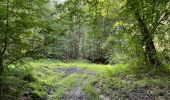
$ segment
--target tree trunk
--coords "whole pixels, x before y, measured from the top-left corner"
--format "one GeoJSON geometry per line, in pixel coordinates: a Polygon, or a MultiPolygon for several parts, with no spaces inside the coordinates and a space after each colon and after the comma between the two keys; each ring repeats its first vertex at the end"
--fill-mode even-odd
{"type": "Polygon", "coordinates": [[[5,99],[3,97],[3,80],[4,66],[4,55],[7,48],[7,36],[9,28],[9,6],[10,0],[7,0],[6,5],[7,3],[6,10],[6,30],[4,31],[6,31],[4,35],[5,35],[4,43],[4,47],[2,51],[0,49],[0,100],[1,100],[5,99]]]}
{"type": "Polygon", "coordinates": [[[0,55],[0,75],[2,75],[3,71],[3,57],[4,56],[0,55]]]}
{"type": "Polygon", "coordinates": [[[143,38],[142,42],[143,40],[143,45],[145,49],[144,50],[147,61],[151,64],[150,65],[155,67],[160,65],[161,64],[157,57],[156,56],[157,53],[156,50],[153,40],[153,36],[152,38],[151,33],[149,33],[149,31],[146,25],[143,20],[139,14],[138,10],[137,12],[136,10],[135,16],[138,22],[138,25],[143,37],[143,38]]]}
{"type": "Polygon", "coordinates": [[[3,73],[4,69],[3,62],[3,55],[0,55],[0,100],[3,100],[3,73]]]}

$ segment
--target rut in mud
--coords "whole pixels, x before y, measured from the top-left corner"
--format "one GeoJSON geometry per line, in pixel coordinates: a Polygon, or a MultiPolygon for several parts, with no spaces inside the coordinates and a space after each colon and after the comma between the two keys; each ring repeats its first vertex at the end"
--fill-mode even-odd
{"type": "MultiPolygon", "coordinates": [[[[74,87],[71,89],[65,92],[65,93],[61,99],[62,100],[86,100],[86,99],[85,95],[83,91],[83,87],[89,82],[89,79],[88,78],[84,79],[78,78],[76,83],[74,87]]],[[[62,68],[57,68],[57,72],[64,73],[66,76],[77,73],[80,74],[93,75],[97,74],[95,72],[79,68],[64,68],[66,69],[62,68]]]]}
{"type": "Polygon", "coordinates": [[[85,94],[84,94],[83,90],[82,90],[84,85],[88,83],[89,80],[87,79],[85,80],[82,81],[84,82],[79,82],[81,81],[77,80],[77,83],[75,87],[69,91],[66,92],[62,99],[63,100],[86,100],[85,94]]]}
{"type": "Polygon", "coordinates": [[[96,75],[96,73],[92,71],[84,69],[73,67],[71,68],[57,68],[57,72],[66,74],[67,75],[73,74],[76,73],[90,75],[96,75]]]}

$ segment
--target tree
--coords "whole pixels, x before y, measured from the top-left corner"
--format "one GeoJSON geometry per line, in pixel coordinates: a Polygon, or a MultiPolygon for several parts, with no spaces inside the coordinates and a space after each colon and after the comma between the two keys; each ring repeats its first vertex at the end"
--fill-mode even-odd
{"type": "Polygon", "coordinates": [[[48,0],[1,0],[0,3],[0,29],[0,77],[0,88],[1,92],[0,95],[2,98],[2,91],[3,73],[7,66],[20,59],[23,57],[26,57],[32,55],[38,50],[40,46],[42,46],[43,37],[42,36],[40,33],[42,31],[40,31],[43,27],[42,22],[45,22],[41,19],[43,19],[44,13],[46,10],[44,9],[46,4],[48,3],[48,0]]]}
{"type": "Polygon", "coordinates": [[[137,25],[137,29],[140,30],[141,35],[141,39],[142,38],[140,42],[142,43],[141,48],[143,48],[144,53],[146,61],[152,66],[160,66],[161,62],[158,58],[157,55],[156,46],[155,48],[154,40],[157,36],[155,35],[160,34],[156,32],[159,32],[158,28],[162,26],[161,25],[162,23],[167,21],[169,17],[170,12],[169,7],[170,9],[170,4],[169,6],[170,1],[168,0],[149,0],[150,1],[146,0],[127,0],[126,3],[125,7],[127,8],[126,12],[130,13],[131,17],[129,17],[129,19],[131,18],[135,20],[138,23],[134,23],[134,25],[137,25]]]}

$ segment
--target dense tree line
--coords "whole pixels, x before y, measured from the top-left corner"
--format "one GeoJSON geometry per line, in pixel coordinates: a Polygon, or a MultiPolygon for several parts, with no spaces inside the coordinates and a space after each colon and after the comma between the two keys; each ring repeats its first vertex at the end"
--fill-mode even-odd
{"type": "MultiPolygon", "coordinates": [[[[161,0],[154,1],[152,0],[148,1],[144,1],[120,0],[116,2],[113,0],[68,0],[63,3],[59,3],[46,0],[47,1],[39,1],[37,0],[33,1],[5,0],[1,2],[1,48],[0,65],[5,66],[10,64],[23,57],[28,56],[34,56],[33,54],[38,51],[42,56],[47,57],[61,59],[89,59],[91,60],[103,58],[106,59],[112,63],[124,62],[127,59],[136,60],[136,62],[144,62],[153,66],[158,66],[162,64],[163,59],[169,59],[168,51],[169,35],[169,0],[159,1],[161,0]]],[[[3,72],[3,66],[2,69],[3,72]]]]}
{"type": "Polygon", "coordinates": [[[121,0],[117,1],[111,0],[87,0],[83,1],[79,0],[70,0],[62,4],[57,4],[55,10],[58,14],[56,16],[56,20],[59,25],[63,26],[60,32],[58,37],[64,38],[63,44],[63,48],[65,56],[74,59],[80,58],[93,59],[106,58],[112,63],[123,62],[129,59],[133,60],[136,62],[141,63],[152,66],[159,66],[166,61],[163,60],[169,59],[168,51],[169,25],[169,0],[165,0],[163,1],[159,0],[155,1],[152,0],[148,1],[142,1],[136,0],[138,1],[128,0],[127,1],[121,0]]]}

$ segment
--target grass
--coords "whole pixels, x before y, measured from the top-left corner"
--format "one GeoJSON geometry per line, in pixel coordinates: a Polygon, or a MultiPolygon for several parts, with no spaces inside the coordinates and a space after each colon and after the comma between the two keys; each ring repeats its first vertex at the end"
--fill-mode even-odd
{"type": "Polygon", "coordinates": [[[117,73],[115,70],[117,70],[116,66],[114,70],[115,71],[113,75],[114,76],[104,76],[100,78],[99,77],[98,83],[99,87],[100,87],[104,94],[109,95],[110,98],[115,99],[148,99],[165,100],[169,100],[170,98],[170,89],[169,91],[170,85],[170,76],[166,73],[159,72],[159,73],[152,72],[146,73],[138,73],[141,71],[137,71],[130,69],[134,67],[124,67],[120,69],[118,68],[119,72],[118,70],[118,74],[115,73],[117,73]]]}
{"type": "Polygon", "coordinates": [[[62,97],[66,91],[68,91],[72,88],[70,87],[74,87],[76,83],[79,78],[79,75],[75,74],[73,74],[69,76],[64,78],[57,83],[56,86],[57,92],[54,93],[54,98],[58,99],[62,98],[62,97]]]}
{"type": "Polygon", "coordinates": [[[85,94],[87,100],[100,100],[99,95],[96,90],[92,84],[88,83],[89,84],[86,84],[83,90],[85,94]]]}
{"type": "MultiPolygon", "coordinates": [[[[35,61],[29,62],[28,62],[30,66],[32,66],[34,70],[33,73],[33,75],[36,81],[31,83],[30,82],[30,86],[34,91],[35,95],[39,95],[37,96],[42,97],[45,95],[47,96],[47,92],[50,87],[52,87],[57,88],[54,90],[58,90],[50,97],[57,99],[63,98],[62,97],[66,91],[68,91],[72,88],[73,88],[77,81],[78,80],[84,80],[88,77],[89,81],[94,80],[92,81],[96,80],[96,76],[94,79],[94,77],[82,74],[74,74],[67,76],[66,76],[62,73],[57,73],[56,69],[59,68],[79,68],[87,70],[93,71],[97,74],[102,75],[100,76],[105,75],[109,76],[113,71],[114,73],[114,69],[112,65],[107,65],[93,64],[80,61],[75,62],[71,63],[64,63],[60,61],[57,61],[48,59],[42,60],[43,59],[35,61]],[[44,87],[46,88],[43,88],[44,87]]],[[[95,88],[93,88],[92,84],[89,83],[83,87],[84,89],[85,94],[87,94],[87,98],[88,97],[92,98],[92,94],[93,96],[95,93],[96,97],[94,98],[98,98],[95,88]]]]}
{"type": "Polygon", "coordinates": [[[136,73],[135,70],[132,70],[133,67],[128,64],[106,65],[88,63],[87,61],[75,61],[68,63],[64,63],[60,61],[53,60],[47,59],[43,59],[39,60],[33,61],[28,61],[27,64],[21,67],[15,68],[15,66],[9,66],[10,72],[13,72],[12,76],[17,76],[17,79],[21,81],[23,83],[21,86],[23,87],[19,90],[24,89],[24,91],[29,92],[30,98],[38,100],[41,99],[53,99],[58,100],[63,99],[67,92],[72,90],[73,89],[78,85],[82,84],[83,86],[81,87],[86,98],[96,100],[100,100],[99,95],[104,95],[114,100],[115,99],[128,99],[148,97],[150,99],[154,98],[155,99],[170,99],[170,77],[167,75],[161,75],[163,76],[156,75],[156,73],[148,75],[147,73],[136,73]],[[74,73],[68,74],[62,73],[57,71],[58,68],[78,68],[94,72],[97,74],[95,75],[90,75],[79,73],[74,73]],[[98,86],[102,93],[98,93],[95,86],[98,86]],[[26,85],[24,86],[22,85],[25,84],[26,82],[26,85]],[[88,81],[85,83],[83,82],[88,81]]]}
{"type": "MultiPolygon", "coordinates": [[[[62,98],[65,92],[68,91],[73,88],[77,81],[78,80],[82,80],[82,81],[87,78],[90,78],[91,81],[92,76],[90,76],[82,74],[72,74],[68,76],[65,76],[64,73],[57,73],[57,68],[79,68],[96,72],[96,73],[101,75],[105,74],[109,75],[108,72],[109,70],[111,74],[112,70],[113,72],[113,66],[109,65],[103,65],[86,63],[81,61],[77,62],[69,63],[64,63],[60,61],[57,61],[48,59],[42,60],[43,59],[35,61],[29,62],[28,62],[30,66],[34,69],[33,73],[32,73],[36,81],[30,83],[30,87],[35,91],[33,93],[39,97],[47,96],[47,91],[51,88],[49,87],[54,87],[57,91],[51,95],[53,96],[49,97],[52,98],[58,99],[62,98]]],[[[97,94],[94,88],[92,88],[92,85],[88,84],[84,86],[85,94],[88,94],[88,96],[96,94],[97,97],[97,94]]]]}
{"type": "Polygon", "coordinates": [[[66,63],[59,61],[52,60],[48,59],[42,59],[37,61],[31,62],[30,63],[30,64],[37,67],[38,66],[50,66],[52,68],[61,68],[59,67],[65,68],[76,67],[89,70],[94,71],[98,73],[101,73],[107,75],[105,74],[111,75],[121,73],[125,73],[123,72],[127,69],[128,65],[129,64],[119,64],[112,66],[114,65],[107,65],[97,64],[89,63],[79,60],[81,61],[74,61],[70,63],[66,63]]]}

